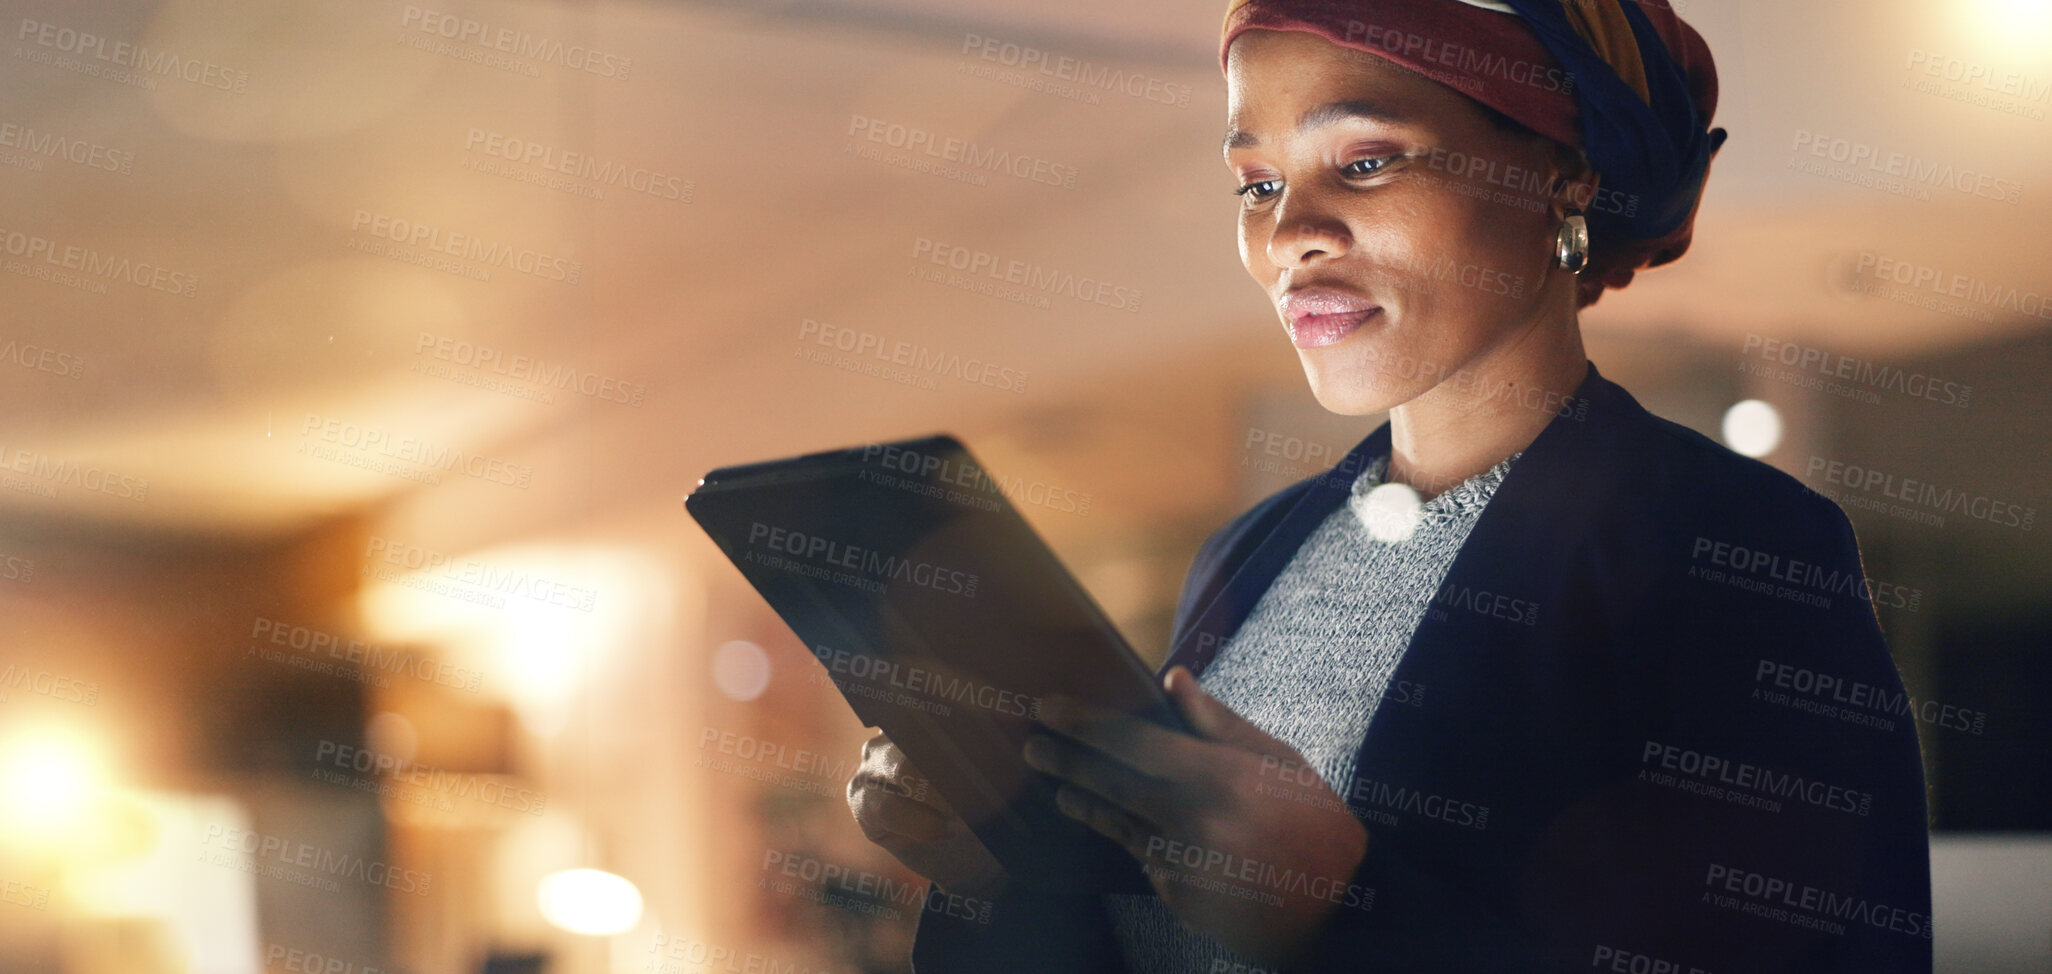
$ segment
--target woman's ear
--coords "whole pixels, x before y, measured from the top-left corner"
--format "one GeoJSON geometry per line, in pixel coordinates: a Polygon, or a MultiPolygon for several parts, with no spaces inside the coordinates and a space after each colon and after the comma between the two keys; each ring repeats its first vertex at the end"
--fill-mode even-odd
{"type": "Polygon", "coordinates": [[[1600,183],[1600,174],[1596,172],[1581,149],[1548,139],[1551,146],[1550,162],[1555,173],[1552,205],[1556,216],[1585,211],[1590,208],[1600,183]]]}

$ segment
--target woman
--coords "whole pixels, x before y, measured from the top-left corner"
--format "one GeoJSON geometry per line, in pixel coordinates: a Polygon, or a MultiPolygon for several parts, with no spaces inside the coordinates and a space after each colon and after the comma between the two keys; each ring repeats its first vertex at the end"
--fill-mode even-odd
{"type": "Polygon", "coordinates": [[[1320,405],[1346,415],[1390,413],[1333,471],[1282,490],[1224,527],[1201,548],[1182,595],[1164,684],[1199,736],[1069,706],[1051,708],[1025,759],[1060,781],[1062,810],[1123,844],[1146,869],[1153,896],[1016,889],[948,809],[904,796],[904,758],[882,738],[870,741],[848,797],[867,835],[946,890],[995,898],[989,923],[923,915],[913,959],[917,971],[1929,971],[1929,885],[1921,759],[1912,724],[1862,713],[1903,690],[1869,604],[1818,594],[1864,577],[1845,515],[1790,477],[1648,413],[1585,359],[1575,311],[1686,249],[1709,160],[1724,134],[1708,128],[1717,82],[1702,40],[1664,7],[1605,0],[1235,0],[1220,39],[1229,97],[1225,160],[1239,182],[1241,259],[1277,309],[1320,405]],[[1423,505],[1385,514],[1383,484],[1410,485],[1423,505]]]}

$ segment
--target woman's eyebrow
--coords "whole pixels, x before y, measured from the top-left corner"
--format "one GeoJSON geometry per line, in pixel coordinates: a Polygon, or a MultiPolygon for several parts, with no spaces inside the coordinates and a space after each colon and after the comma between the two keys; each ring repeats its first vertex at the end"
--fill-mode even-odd
{"type": "MultiPolygon", "coordinates": [[[[1346,100],[1322,104],[1307,110],[1299,117],[1296,127],[1299,135],[1347,119],[1364,119],[1388,122],[1402,121],[1401,116],[1389,108],[1363,100],[1346,100]]],[[[1259,146],[1260,140],[1253,133],[1231,128],[1225,135],[1222,151],[1259,146]]]]}

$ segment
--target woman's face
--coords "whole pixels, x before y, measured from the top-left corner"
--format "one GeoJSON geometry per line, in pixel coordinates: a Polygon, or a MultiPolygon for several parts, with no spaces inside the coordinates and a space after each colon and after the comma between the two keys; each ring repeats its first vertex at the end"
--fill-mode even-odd
{"type": "Polygon", "coordinates": [[[1238,243],[1243,264],[1276,306],[1320,405],[1336,413],[1359,416],[1400,406],[1453,379],[1447,389],[1484,391],[1490,359],[1523,341],[1551,341],[1574,310],[1572,276],[1552,264],[1559,217],[1552,184],[1560,166],[1575,163],[1544,137],[1502,130],[1471,99],[1415,73],[1308,32],[1253,29],[1236,36],[1229,51],[1226,161],[1241,186],[1238,243]]]}

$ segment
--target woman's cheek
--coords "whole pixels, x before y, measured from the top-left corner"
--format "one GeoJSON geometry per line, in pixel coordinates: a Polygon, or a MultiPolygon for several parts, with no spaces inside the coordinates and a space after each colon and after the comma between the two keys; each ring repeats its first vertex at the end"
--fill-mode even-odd
{"type": "Polygon", "coordinates": [[[1240,258],[1243,265],[1254,279],[1266,288],[1278,272],[1266,258],[1269,239],[1269,233],[1257,223],[1254,217],[1244,212],[1238,219],[1238,242],[1240,258]],[[1255,255],[1260,255],[1258,262],[1255,255]]]}

